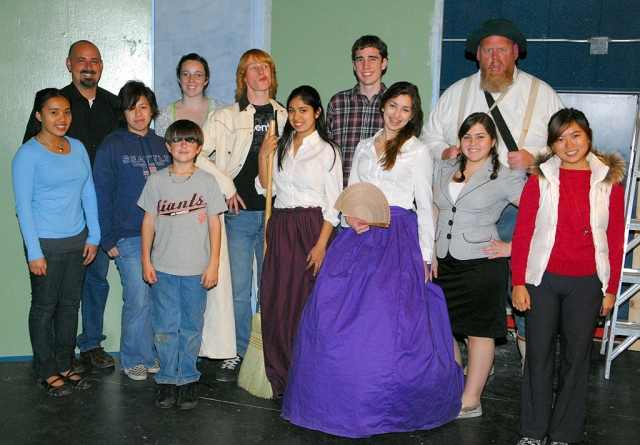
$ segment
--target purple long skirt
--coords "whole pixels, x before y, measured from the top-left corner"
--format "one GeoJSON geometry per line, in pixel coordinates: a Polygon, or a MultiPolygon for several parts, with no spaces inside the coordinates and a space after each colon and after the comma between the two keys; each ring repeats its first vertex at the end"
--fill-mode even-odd
{"type": "Polygon", "coordinates": [[[303,312],[294,348],[281,416],[295,424],[336,435],[355,438],[384,433],[432,429],[455,419],[461,407],[461,397],[464,384],[462,370],[454,360],[453,341],[444,296],[440,288],[431,282],[424,284],[424,266],[418,242],[417,219],[414,212],[392,206],[391,226],[387,229],[373,227],[360,236],[350,229],[343,230],[328,251],[314,287],[303,312]]]}
{"type": "MultiPolygon", "coordinates": [[[[261,312],[263,347],[267,377],[271,384],[274,396],[284,394],[293,346],[302,310],[315,282],[312,269],[306,270],[307,263],[306,257],[317,242],[324,222],[321,208],[303,208],[281,209],[275,208],[268,222],[267,229],[267,249],[263,265],[260,290],[261,294],[261,312]]],[[[336,229],[330,238],[329,243],[336,237],[336,229]]]]}

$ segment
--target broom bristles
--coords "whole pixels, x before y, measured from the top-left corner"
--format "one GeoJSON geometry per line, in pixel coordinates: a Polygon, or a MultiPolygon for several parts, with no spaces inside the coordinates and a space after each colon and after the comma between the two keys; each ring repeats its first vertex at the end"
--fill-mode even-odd
{"type": "Polygon", "coordinates": [[[252,322],[252,330],[247,350],[241,366],[238,378],[238,386],[244,389],[252,395],[262,398],[270,399],[274,396],[271,385],[267,378],[264,361],[263,348],[261,329],[261,322],[260,311],[254,315],[252,322]]]}

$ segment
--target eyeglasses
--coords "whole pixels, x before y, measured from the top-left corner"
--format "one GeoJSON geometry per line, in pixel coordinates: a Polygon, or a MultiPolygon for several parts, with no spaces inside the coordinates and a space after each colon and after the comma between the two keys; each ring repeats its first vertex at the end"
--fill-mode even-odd
{"type": "Polygon", "coordinates": [[[174,136],[171,140],[172,143],[180,143],[184,141],[188,143],[194,143],[199,144],[200,142],[199,138],[195,136],[174,136]]]}

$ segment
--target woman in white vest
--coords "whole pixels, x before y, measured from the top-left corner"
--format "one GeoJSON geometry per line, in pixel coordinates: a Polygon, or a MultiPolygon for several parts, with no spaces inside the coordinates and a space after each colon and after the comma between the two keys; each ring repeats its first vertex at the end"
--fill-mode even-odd
{"type": "Polygon", "coordinates": [[[512,247],[513,306],[526,313],[527,350],[521,396],[519,433],[523,436],[520,445],[545,443],[547,435],[552,444],[575,443],[582,441],[586,416],[590,352],[598,315],[606,315],[614,304],[621,273],[624,235],[624,188],[620,183],[624,176],[624,162],[616,152],[600,153],[592,149],[592,131],[584,114],[576,109],[563,109],[552,115],[548,127],[548,145],[551,153],[537,157],[523,192],[512,247]],[[555,355],[558,331],[561,343],[558,388],[554,404],[553,389],[555,355]]]}

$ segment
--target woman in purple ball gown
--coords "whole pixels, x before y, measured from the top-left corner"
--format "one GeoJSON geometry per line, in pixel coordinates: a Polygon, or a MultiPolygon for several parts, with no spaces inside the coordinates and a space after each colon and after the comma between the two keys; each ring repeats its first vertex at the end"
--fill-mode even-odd
{"type": "Polygon", "coordinates": [[[422,127],[423,117],[417,88],[408,82],[397,82],[383,94],[381,111],[385,127],[372,138],[361,141],[355,151],[349,183],[371,182],[383,191],[391,206],[391,222],[389,228],[371,226],[356,217],[345,217],[347,226],[330,247],[302,315],[293,353],[284,400],[282,416],[294,424],[340,436],[356,438],[385,433],[432,429],[455,419],[460,409],[463,384],[462,370],[454,360],[452,336],[444,297],[441,290],[429,280],[428,263],[432,257],[434,234],[431,180],[433,167],[428,147],[415,137],[422,127]]]}

